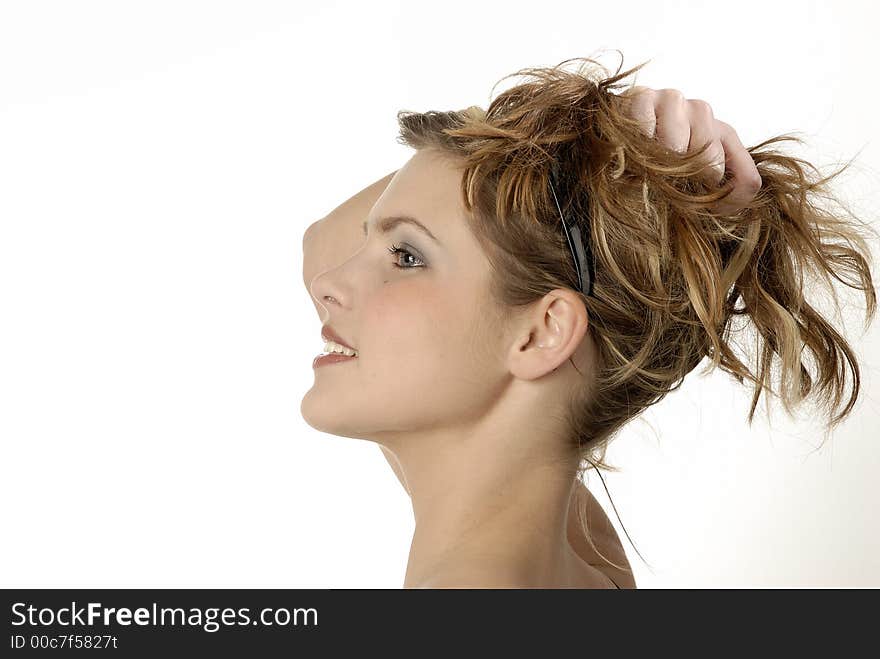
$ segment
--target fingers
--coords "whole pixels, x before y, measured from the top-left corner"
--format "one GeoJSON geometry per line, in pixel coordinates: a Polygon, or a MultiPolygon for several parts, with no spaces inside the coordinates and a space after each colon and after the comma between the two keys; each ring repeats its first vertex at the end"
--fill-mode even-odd
{"type": "Polygon", "coordinates": [[[716,120],[719,125],[720,133],[720,139],[726,159],[726,167],[731,173],[731,179],[734,183],[734,187],[726,199],[717,205],[718,212],[725,214],[731,214],[753,199],[762,186],[762,180],[753,159],[741,142],[735,130],[729,124],[716,120]]]}
{"type": "Polygon", "coordinates": [[[716,120],[710,105],[701,99],[686,99],[681,91],[673,89],[654,90],[643,86],[635,86],[619,94],[627,100],[624,105],[626,114],[638,121],[642,131],[668,148],[682,154],[700,150],[705,144],[709,144],[704,154],[707,166],[703,177],[717,185],[722,181],[726,170],[730,171],[733,188],[727,199],[715,205],[715,210],[723,214],[732,214],[752,199],[761,187],[762,180],[751,156],[742,144],[734,129],[727,123],[716,120]]]}
{"type": "Polygon", "coordinates": [[[691,127],[687,105],[687,101],[679,90],[671,89],[663,89],[656,92],[655,103],[656,125],[655,136],[661,143],[679,153],[684,153],[688,150],[691,134],[691,127]]]}
{"type": "Polygon", "coordinates": [[[654,97],[655,92],[649,88],[642,86],[635,86],[621,93],[620,96],[626,98],[626,111],[629,116],[639,121],[642,131],[649,137],[654,137],[656,120],[654,106],[655,102],[654,97]]]}
{"type": "Polygon", "coordinates": [[[705,154],[706,163],[712,163],[705,176],[709,180],[718,185],[723,178],[725,170],[725,160],[724,149],[720,139],[720,123],[715,120],[711,107],[707,102],[699,99],[689,99],[686,106],[690,125],[690,141],[687,148],[688,152],[698,151],[704,144],[709,143],[709,147],[705,154]]]}
{"type": "Polygon", "coordinates": [[[716,124],[711,107],[707,102],[699,99],[686,99],[681,91],[674,89],[664,89],[655,91],[644,87],[634,87],[629,107],[629,115],[638,119],[643,130],[648,136],[656,137],[662,144],[679,153],[685,153],[698,150],[707,142],[711,145],[705,154],[710,167],[705,177],[717,184],[722,180],[724,173],[724,151],[719,136],[719,128],[716,124]]]}

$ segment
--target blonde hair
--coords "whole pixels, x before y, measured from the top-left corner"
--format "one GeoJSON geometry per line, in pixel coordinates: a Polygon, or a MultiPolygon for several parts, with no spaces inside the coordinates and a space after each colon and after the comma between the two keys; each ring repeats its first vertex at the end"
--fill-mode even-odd
{"type": "Polygon", "coordinates": [[[804,297],[804,273],[817,273],[838,300],[832,279],[865,293],[867,326],[877,307],[870,269],[871,255],[863,234],[871,231],[837,200],[842,212],[828,212],[819,199],[835,201],[827,184],[848,166],[824,178],[812,164],[767,147],[799,138],[783,134],[748,149],[764,182],[756,196],[735,215],[720,215],[709,208],[732,190],[732,182],[713,187],[698,178],[705,166],[704,150],[686,154],[676,153],[643,133],[637,121],[626,114],[621,95],[611,93],[646,63],[613,75],[592,58],[571,58],[552,68],[527,68],[510,75],[531,77],[492,99],[487,111],[475,106],[458,111],[398,112],[399,142],[416,149],[434,148],[453,158],[463,169],[461,192],[472,232],[485,250],[492,269],[490,292],[503,308],[533,304],[556,287],[578,288],[576,270],[547,184],[551,165],[557,160],[571,183],[568,221],[576,221],[592,246],[596,277],[592,296],[582,296],[597,349],[595,368],[572,398],[568,419],[573,452],[596,470],[620,471],[605,462],[606,447],[626,423],[682,385],[684,377],[709,356],[707,372],[719,367],[741,383],[748,379],[755,387],[747,422],[751,424],[761,391],[780,397],[788,414],[811,393],[830,419],[828,432],[851,412],[860,391],[860,372],[854,351],[841,334],[804,297]],[[736,317],[750,318],[761,339],[756,373],[731,348],[736,317]],[[781,391],[775,394],[770,383],[773,357],[781,362],[781,391]],[[800,357],[807,347],[815,360],[814,376],[800,357]],[[853,379],[851,395],[844,401],[846,369],[853,379]],[[582,62],[574,72],[565,70],[567,62],[582,62]]]}

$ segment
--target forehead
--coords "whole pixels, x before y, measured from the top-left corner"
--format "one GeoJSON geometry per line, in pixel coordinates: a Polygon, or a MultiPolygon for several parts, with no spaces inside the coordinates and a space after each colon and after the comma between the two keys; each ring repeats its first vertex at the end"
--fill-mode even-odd
{"type": "MultiPolygon", "coordinates": [[[[454,158],[435,149],[419,149],[395,174],[366,217],[371,234],[378,223],[389,218],[408,216],[421,222],[437,238],[436,243],[413,227],[402,230],[422,240],[415,247],[434,248],[434,269],[446,271],[457,280],[463,280],[472,288],[486,285],[490,268],[489,260],[471,229],[462,198],[462,166],[454,158]]],[[[398,223],[405,228],[407,223],[398,223]]]]}
{"type": "Polygon", "coordinates": [[[435,242],[445,244],[456,239],[462,230],[466,230],[465,213],[461,198],[461,182],[462,170],[447,156],[433,149],[420,149],[397,171],[375,203],[365,221],[369,224],[369,228],[389,229],[401,224],[408,224],[415,230],[414,224],[422,224],[425,230],[435,238],[435,242]]]}

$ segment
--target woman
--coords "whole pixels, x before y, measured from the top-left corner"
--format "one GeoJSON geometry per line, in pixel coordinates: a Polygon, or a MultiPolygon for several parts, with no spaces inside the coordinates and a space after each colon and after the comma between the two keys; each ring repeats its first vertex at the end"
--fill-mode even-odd
{"type": "Polygon", "coordinates": [[[783,372],[782,400],[787,410],[813,390],[831,413],[841,402],[844,359],[855,377],[852,395],[832,426],[849,413],[858,394],[858,366],[846,341],[804,299],[800,286],[801,269],[813,269],[828,282],[849,272],[851,286],[864,291],[871,317],[876,304],[865,242],[855,226],[822,211],[812,200],[829,179],[810,182],[796,159],[769,150],[745,149],[729,125],[715,120],[707,103],[684,100],[680,92],[632,87],[614,95],[619,81],[643,67],[604,77],[585,60],[579,70],[526,69],[534,78],[499,95],[485,112],[475,106],[459,112],[399,113],[400,139],[417,151],[403,167],[364,189],[307,230],[303,240],[304,276],[329,339],[349,347],[349,358],[315,360],[315,382],[301,403],[303,419],[319,431],[377,441],[412,500],[415,528],[403,587],[636,588],[615,528],[580,481],[585,466],[604,467],[605,448],[625,423],[676,388],[705,356],[740,381],[747,378],[756,385],[749,422],[762,389],[769,391],[769,359],[778,354],[783,372]],[[757,376],[735,356],[727,337],[735,316],[748,314],[764,342],[757,376]],[[804,345],[814,354],[818,378],[812,378],[800,363],[804,345]]]}

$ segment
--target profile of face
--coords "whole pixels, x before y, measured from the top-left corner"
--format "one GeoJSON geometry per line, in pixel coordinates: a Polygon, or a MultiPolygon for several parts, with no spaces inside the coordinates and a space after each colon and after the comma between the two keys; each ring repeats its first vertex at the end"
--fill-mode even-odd
{"type": "Polygon", "coordinates": [[[320,310],[322,323],[330,325],[345,342],[356,349],[359,357],[314,368],[314,384],[301,401],[301,414],[308,424],[318,430],[347,437],[376,438],[467,424],[481,417],[511,378],[504,359],[503,327],[497,323],[498,310],[487,294],[490,268],[484,252],[467,226],[460,195],[461,170],[439,152],[421,148],[394,176],[365,219],[369,229],[359,249],[341,264],[314,277],[309,290],[320,310]],[[386,220],[406,216],[424,225],[430,235],[412,223],[386,220]]]}

